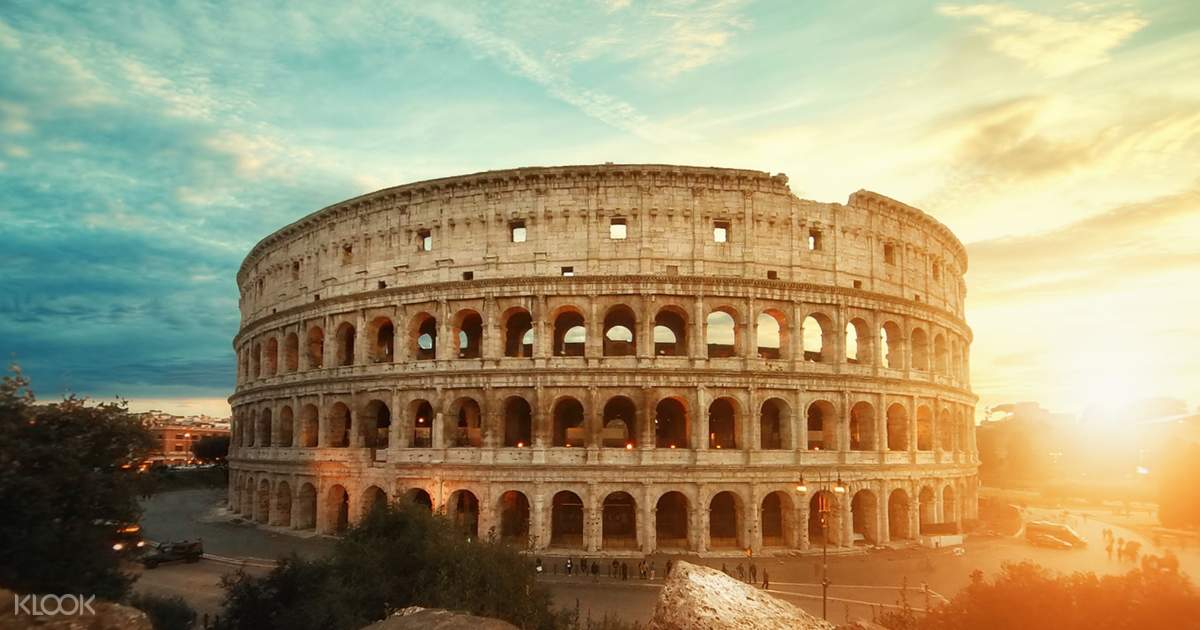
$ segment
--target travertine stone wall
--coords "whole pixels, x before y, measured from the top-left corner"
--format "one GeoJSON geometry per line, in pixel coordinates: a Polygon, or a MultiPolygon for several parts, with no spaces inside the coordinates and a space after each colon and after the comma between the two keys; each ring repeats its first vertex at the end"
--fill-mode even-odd
{"type": "Polygon", "coordinates": [[[920,211],[867,190],[853,194],[846,205],[799,200],[788,191],[786,176],[739,170],[648,165],[604,165],[496,171],[384,189],[319,211],[267,237],[252,250],[238,274],[243,326],[234,342],[238,365],[230,503],[262,523],[332,532],[351,523],[376,501],[407,496],[452,514],[473,536],[494,532],[539,550],[625,553],[683,549],[713,554],[808,547],[823,536],[839,546],[902,539],[974,516],[977,459],[968,366],[971,333],[963,319],[965,249],[945,227],[920,211]]]}

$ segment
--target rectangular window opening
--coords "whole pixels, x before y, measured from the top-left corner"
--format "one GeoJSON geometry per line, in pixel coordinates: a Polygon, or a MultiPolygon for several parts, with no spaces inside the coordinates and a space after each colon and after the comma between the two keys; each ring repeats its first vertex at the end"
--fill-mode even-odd
{"type": "Polygon", "coordinates": [[[714,221],[713,226],[713,234],[714,242],[719,243],[725,243],[731,241],[731,227],[729,221],[714,221]]]}
{"type": "Polygon", "coordinates": [[[425,252],[432,251],[432,234],[430,230],[420,230],[417,232],[418,244],[418,251],[423,251],[425,252]]]}
{"type": "Polygon", "coordinates": [[[861,280],[854,280],[853,283],[853,287],[856,289],[861,289],[863,285],[861,280]]]}
{"type": "Polygon", "coordinates": [[[298,261],[294,261],[292,264],[292,280],[298,280],[300,271],[301,263],[298,261]]]}
{"type": "Polygon", "coordinates": [[[893,265],[895,264],[895,249],[894,244],[888,243],[884,245],[884,261],[886,264],[893,265]]]}
{"type": "Polygon", "coordinates": [[[814,229],[809,231],[808,244],[809,251],[818,251],[822,250],[822,233],[818,230],[814,229]]]}
{"type": "Polygon", "coordinates": [[[625,218],[613,218],[610,223],[610,240],[625,240],[627,237],[627,226],[625,218]]]}
{"type": "Polygon", "coordinates": [[[345,265],[351,264],[353,261],[353,246],[350,244],[345,244],[342,248],[342,264],[345,265]]]}
{"type": "Polygon", "coordinates": [[[474,275],[473,271],[464,271],[462,274],[462,279],[465,281],[474,280],[474,275]]]}
{"type": "Polygon", "coordinates": [[[561,275],[565,277],[574,276],[574,271],[573,266],[562,266],[561,269],[561,275]]]}
{"type": "Polygon", "coordinates": [[[522,243],[527,241],[527,230],[525,222],[523,221],[514,221],[509,224],[511,240],[514,243],[522,243]]]}
{"type": "Polygon", "coordinates": [[[777,280],[778,278],[778,272],[773,270],[771,270],[767,272],[767,278],[770,280],[777,280]]]}
{"type": "Polygon", "coordinates": [[[674,276],[675,275],[679,275],[679,265],[666,265],[666,274],[674,276]]]}
{"type": "Polygon", "coordinates": [[[377,284],[377,288],[383,290],[381,289],[386,289],[388,285],[387,285],[386,281],[380,280],[377,284]]]}

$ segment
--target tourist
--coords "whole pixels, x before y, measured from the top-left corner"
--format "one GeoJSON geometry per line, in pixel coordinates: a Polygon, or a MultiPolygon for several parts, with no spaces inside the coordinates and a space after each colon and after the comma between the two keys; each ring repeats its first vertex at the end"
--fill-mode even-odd
{"type": "Polygon", "coordinates": [[[535,573],[539,574],[543,573],[543,566],[541,558],[535,558],[535,573]]]}
{"type": "Polygon", "coordinates": [[[621,579],[626,582],[628,578],[628,564],[622,560],[621,565],[621,579]]]}
{"type": "Polygon", "coordinates": [[[765,591],[769,589],[769,580],[768,571],[764,568],[763,572],[762,587],[765,591]]]}
{"type": "Polygon", "coordinates": [[[755,563],[751,562],[749,568],[750,584],[757,582],[757,569],[755,563]]]}
{"type": "Polygon", "coordinates": [[[597,562],[593,560],[591,564],[591,571],[593,582],[596,582],[598,579],[599,566],[597,562]]]}
{"type": "Polygon", "coordinates": [[[572,573],[572,558],[568,557],[565,563],[565,574],[569,577],[572,573]]]}
{"type": "Polygon", "coordinates": [[[665,568],[664,578],[670,577],[673,565],[671,560],[667,560],[665,568]]]}
{"type": "Polygon", "coordinates": [[[651,561],[649,567],[649,574],[650,580],[656,579],[656,569],[654,561],[651,561]]]}
{"type": "Polygon", "coordinates": [[[725,575],[729,576],[730,574],[725,563],[723,561],[722,565],[721,570],[725,575]]]}
{"type": "Polygon", "coordinates": [[[745,582],[746,578],[746,573],[744,565],[740,562],[737,566],[737,573],[739,581],[745,582]]]}

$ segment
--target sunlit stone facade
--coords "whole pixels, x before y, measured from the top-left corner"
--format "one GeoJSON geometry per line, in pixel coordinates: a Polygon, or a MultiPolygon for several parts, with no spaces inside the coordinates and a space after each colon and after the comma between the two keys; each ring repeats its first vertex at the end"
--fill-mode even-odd
{"type": "Polygon", "coordinates": [[[238,364],[229,495],[231,508],[267,525],[336,533],[381,500],[414,500],[444,512],[474,536],[493,533],[541,552],[612,553],[687,551],[710,554],[810,549],[826,536],[831,546],[895,542],[975,517],[977,461],[968,362],[971,333],[963,318],[965,250],[949,229],[914,207],[862,190],[843,204],[800,200],[789,191],[786,176],[734,169],[609,164],[495,171],[414,183],[370,193],[320,210],[265,238],[251,250],[238,275],[242,326],[234,342],[238,364]]]}

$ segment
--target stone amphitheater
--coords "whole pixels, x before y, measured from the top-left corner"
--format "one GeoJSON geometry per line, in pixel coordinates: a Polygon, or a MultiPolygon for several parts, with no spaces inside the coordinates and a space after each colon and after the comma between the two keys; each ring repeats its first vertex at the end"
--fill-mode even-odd
{"type": "Polygon", "coordinates": [[[977,463],[968,360],[972,333],[964,320],[965,248],[945,226],[916,208],[872,192],[856,191],[844,205],[799,199],[782,174],[720,168],[607,164],[503,170],[424,181],[381,190],[323,208],[268,236],[253,248],[239,270],[241,328],[234,341],[237,364],[229,507],[266,526],[336,534],[384,501],[413,501],[445,514],[469,536],[498,536],[543,554],[691,553],[712,556],[882,544],[957,531],[976,514],[977,463]]]}

